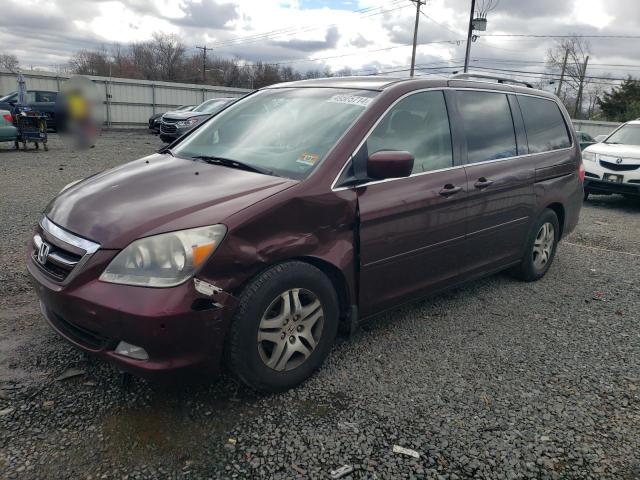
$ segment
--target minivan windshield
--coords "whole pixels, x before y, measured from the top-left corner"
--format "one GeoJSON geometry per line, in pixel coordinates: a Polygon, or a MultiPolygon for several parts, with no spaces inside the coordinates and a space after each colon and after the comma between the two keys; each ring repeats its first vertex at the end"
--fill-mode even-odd
{"type": "Polygon", "coordinates": [[[633,145],[640,146],[640,124],[628,124],[621,127],[608,138],[606,139],[604,143],[609,144],[614,144],[633,145]]]}
{"type": "Polygon", "coordinates": [[[277,88],[263,90],[247,97],[218,114],[173,149],[175,155],[183,158],[216,157],[239,162],[281,176],[297,179],[305,179],[321,161],[342,135],[366,108],[379,92],[363,90],[324,88],[277,88]]]}

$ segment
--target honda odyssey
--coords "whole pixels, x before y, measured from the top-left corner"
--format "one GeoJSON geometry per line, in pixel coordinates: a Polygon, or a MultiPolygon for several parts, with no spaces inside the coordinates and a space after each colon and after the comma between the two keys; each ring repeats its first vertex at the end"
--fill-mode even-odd
{"type": "Polygon", "coordinates": [[[362,321],[385,310],[506,269],[526,282],[542,278],[552,265],[558,241],[576,227],[582,202],[584,173],[578,140],[567,113],[555,96],[532,88],[466,79],[433,80],[372,77],[303,80],[262,89],[229,106],[159,152],[68,185],[47,207],[31,241],[28,265],[46,320],[56,332],[80,349],[108,359],[127,371],[151,378],[197,368],[214,374],[224,364],[237,378],[258,391],[280,391],[295,386],[310,376],[327,358],[339,328],[349,333],[362,321]]]}

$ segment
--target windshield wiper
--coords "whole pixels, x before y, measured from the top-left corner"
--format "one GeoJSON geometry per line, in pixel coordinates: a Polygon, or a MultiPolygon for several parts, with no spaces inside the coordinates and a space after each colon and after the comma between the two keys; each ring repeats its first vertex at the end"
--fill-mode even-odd
{"type": "Polygon", "coordinates": [[[273,171],[264,168],[251,165],[240,161],[229,159],[224,157],[203,155],[199,155],[191,158],[204,161],[206,163],[220,165],[228,167],[235,168],[262,174],[269,175],[274,175],[273,171]]]}

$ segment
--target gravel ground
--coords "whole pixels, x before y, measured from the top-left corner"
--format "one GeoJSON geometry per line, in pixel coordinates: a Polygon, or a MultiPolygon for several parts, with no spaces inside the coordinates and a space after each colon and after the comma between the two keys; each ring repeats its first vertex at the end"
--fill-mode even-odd
{"type": "Polygon", "coordinates": [[[58,338],[42,321],[24,267],[25,246],[35,222],[49,199],[66,183],[150,152],[161,145],[155,136],[144,133],[110,133],[103,135],[95,149],[75,153],[52,135],[50,152],[15,152],[0,144],[0,209],[0,478],[328,478],[329,471],[345,464],[354,467],[354,474],[342,478],[476,478],[499,479],[534,478],[640,478],[640,335],[638,331],[640,299],[640,203],[617,197],[593,197],[584,207],[579,228],[560,246],[555,263],[544,280],[528,285],[501,274],[377,318],[349,341],[339,341],[325,367],[302,387],[284,394],[259,397],[226,379],[164,388],[136,379],[123,386],[121,377],[111,365],[89,359],[58,338]],[[418,451],[418,459],[391,451],[395,444],[418,451]],[[85,373],[65,380],[55,379],[71,367],[85,373]]]}

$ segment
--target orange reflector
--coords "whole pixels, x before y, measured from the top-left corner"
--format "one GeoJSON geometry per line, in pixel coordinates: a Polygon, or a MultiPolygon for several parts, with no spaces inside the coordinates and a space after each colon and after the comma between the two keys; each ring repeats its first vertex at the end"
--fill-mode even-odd
{"type": "Polygon", "coordinates": [[[208,257],[213,251],[215,247],[214,243],[210,244],[192,246],[193,259],[193,263],[194,267],[199,267],[208,257]]]}

